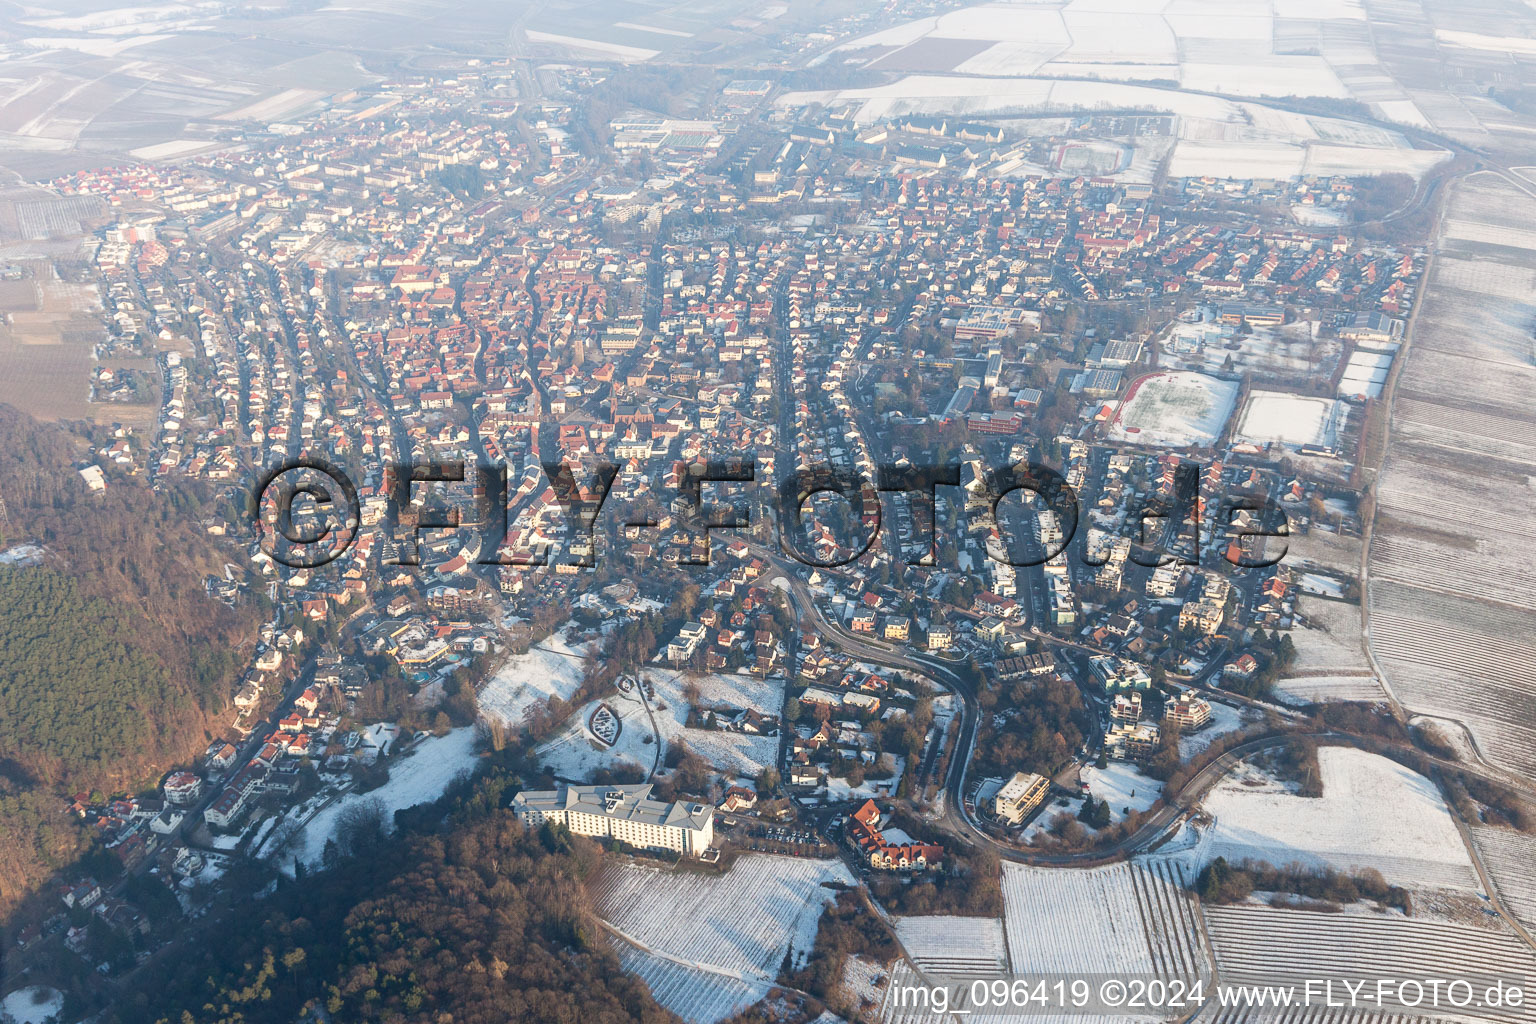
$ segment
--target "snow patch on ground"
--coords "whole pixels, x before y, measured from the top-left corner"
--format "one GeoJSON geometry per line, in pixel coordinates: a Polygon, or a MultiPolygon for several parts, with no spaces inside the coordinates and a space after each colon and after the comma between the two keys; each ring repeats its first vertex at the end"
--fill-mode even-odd
{"type": "Polygon", "coordinates": [[[1163,784],[1140,773],[1136,765],[1130,762],[1111,761],[1106,769],[1099,769],[1091,765],[1081,768],[1081,778],[1089,787],[1089,792],[1096,800],[1108,800],[1113,823],[1125,818],[1125,807],[1137,812],[1148,810],[1160,795],[1163,784]]]}
{"type": "Polygon", "coordinates": [[[441,737],[427,737],[409,752],[391,759],[389,781],[376,789],[363,793],[351,793],[337,800],[315,815],[303,828],[284,857],[289,871],[295,858],[309,865],[319,864],[326,840],[334,837],[346,809],[362,801],[377,799],[383,806],[392,827],[394,812],[436,800],[460,773],[470,771],[475,761],[475,730],[469,726],[453,730],[441,737]]]}
{"type": "Polygon", "coordinates": [[[509,657],[480,691],[477,700],[481,715],[514,726],[520,724],[532,708],[552,696],[568,699],[581,685],[583,666],[580,653],[562,634],[555,634],[523,654],[509,657]]]}
{"type": "Polygon", "coordinates": [[[17,1024],[43,1024],[62,1013],[65,996],[59,991],[47,986],[33,986],[12,991],[0,1003],[0,1019],[17,1024]]]}
{"type": "Polygon", "coordinates": [[[1210,701],[1211,720],[1203,729],[1180,736],[1179,745],[1180,757],[1186,760],[1207,749],[1215,740],[1228,733],[1238,730],[1243,726],[1245,719],[1244,713],[1240,709],[1215,701],[1210,701]]]}
{"type": "Polygon", "coordinates": [[[560,779],[586,783],[600,769],[610,769],[625,765],[637,767],[649,774],[657,759],[657,747],[651,722],[640,699],[636,695],[619,693],[605,700],[621,721],[616,743],[607,746],[591,733],[588,724],[592,714],[604,701],[591,702],[574,714],[561,732],[534,752],[534,757],[560,779]]]}

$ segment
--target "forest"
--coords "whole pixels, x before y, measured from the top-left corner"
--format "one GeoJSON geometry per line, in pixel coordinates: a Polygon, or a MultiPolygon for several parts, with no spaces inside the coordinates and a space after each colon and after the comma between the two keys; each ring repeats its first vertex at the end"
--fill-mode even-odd
{"type": "Polygon", "coordinates": [[[225,559],[200,524],[213,506],[213,496],[188,486],[165,484],[157,491],[142,480],[114,473],[105,492],[91,493],[75,470],[88,454],[84,439],[60,426],[40,424],[9,406],[0,406],[0,486],[7,514],[0,524],[0,548],[27,541],[43,548],[43,563],[0,568],[0,654],[7,668],[0,676],[0,895],[0,916],[7,915],[52,872],[69,864],[83,849],[85,836],[63,807],[75,793],[105,796],[152,786],[164,770],[199,753],[216,730],[251,651],[261,613],[255,600],[231,607],[206,595],[202,575],[220,569],[225,559]]]}
{"type": "Polygon", "coordinates": [[[455,808],[445,820],[441,805],[418,808],[396,820],[404,835],[371,843],[355,857],[340,849],[327,852],[328,870],[276,880],[276,889],[263,896],[261,877],[231,888],[239,894],[227,913],[196,923],[178,955],[139,972],[103,1018],[115,1024],[289,1024],[309,1011],[337,1021],[441,1022],[492,1024],[527,1021],[608,1024],[673,1020],[653,1000],[642,982],[622,971],[592,913],[582,882],[600,869],[603,853],[597,845],[558,827],[529,832],[505,809],[505,784],[482,779],[443,801],[455,808]]]}

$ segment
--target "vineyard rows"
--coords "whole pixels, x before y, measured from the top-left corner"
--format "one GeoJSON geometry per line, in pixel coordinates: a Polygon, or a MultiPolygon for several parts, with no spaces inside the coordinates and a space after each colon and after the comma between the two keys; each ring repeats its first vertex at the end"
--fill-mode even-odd
{"type": "Polygon", "coordinates": [[[958,975],[1005,973],[1008,967],[1007,947],[1002,924],[994,918],[937,916],[899,918],[896,922],[896,932],[906,950],[918,967],[929,972],[958,975]]]}
{"type": "Polygon", "coordinates": [[[851,875],[840,861],[751,854],[741,856],[726,874],[715,875],[663,869],[626,860],[611,860],[593,892],[600,915],[624,936],[649,949],[693,963],[710,965],[740,974],[744,980],[773,980],[777,975],[786,953],[792,950],[797,961],[810,953],[823,905],[833,896],[823,882],[854,883],[851,875]]]}
{"type": "Polygon", "coordinates": [[[736,1014],[764,997],[771,987],[767,982],[740,980],[686,966],[646,952],[620,939],[614,939],[622,968],[644,980],[656,1001],[688,1024],[712,1024],[736,1014]]]}
{"type": "Polygon", "coordinates": [[[1480,853],[1485,867],[1492,877],[1502,903],[1527,929],[1536,928],[1536,837],[1507,829],[1478,825],[1473,828],[1474,842],[1480,853]]]}
{"type": "MultiPolygon", "coordinates": [[[[1272,985],[1283,979],[1340,977],[1359,978],[1392,977],[1438,978],[1505,976],[1536,978],[1536,958],[1512,932],[1483,930],[1462,925],[1417,920],[1395,916],[1366,917],[1352,914],[1331,914],[1250,905],[1206,908],[1205,912],[1222,983],[1272,985]]],[[[1536,1006],[1501,1011],[1479,1010],[1488,1020],[1536,1021],[1536,1006]]]]}
{"type": "Polygon", "coordinates": [[[1536,718],[1536,634],[1526,614],[1481,603],[1473,604],[1423,590],[1378,582],[1372,587],[1371,643],[1398,698],[1414,711],[1467,722],[1485,756],[1495,762],[1527,774],[1536,773],[1536,750],[1529,741],[1536,718]]]}
{"type": "Polygon", "coordinates": [[[1527,581],[1536,573],[1529,482],[1536,469],[1536,419],[1528,397],[1536,387],[1529,326],[1536,317],[1536,252],[1530,232],[1510,227],[1536,222],[1536,202],[1507,183],[1485,175],[1459,181],[1451,192],[1438,259],[1428,279],[1391,410],[1394,436],[1377,483],[1377,522],[1370,555],[1371,645],[1392,690],[1409,709],[1466,722],[1489,759],[1531,775],[1536,769],[1529,730],[1536,721],[1536,607],[1527,581]]]}
{"type": "Polygon", "coordinates": [[[1329,1009],[1311,1007],[1307,1008],[1268,1009],[1262,1010],[1229,1008],[1209,1010],[1196,1018],[1197,1024],[1430,1024],[1426,1018],[1418,1015],[1386,1014],[1357,1009],[1329,1009]]]}
{"type": "Polygon", "coordinates": [[[1210,970],[1198,938],[1198,924],[1178,866],[1163,860],[1142,864],[1119,864],[1098,868],[1068,871],[1004,864],[1003,871],[1006,935],[1013,972],[1204,974],[1210,970]]]}

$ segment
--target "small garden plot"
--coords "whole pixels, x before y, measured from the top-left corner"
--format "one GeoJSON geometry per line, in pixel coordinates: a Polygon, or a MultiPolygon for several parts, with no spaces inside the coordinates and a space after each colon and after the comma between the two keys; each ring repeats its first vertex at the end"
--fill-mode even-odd
{"type": "Polygon", "coordinates": [[[655,736],[643,704],[637,697],[620,694],[605,702],[593,702],[582,709],[561,732],[533,753],[538,762],[559,778],[576,782],[585,782],[601,769],[611,770],[626,766],[649,773],[659,757],[655,736]]]}
{"type": "Polygon", "coordinates": [[[744,853],[723,875],[661,868],[629,859],[611,858],[593,891],[598,913],[623,936],[659,956],[736,973],[744,980],[774,981],[787,952],[797,968],[810,953],[824,905],[835,895],[824,883],[854,884],[854,878],[841,861],[744,853]]]}
{"type": "Polygon", "coordinates": [[[1190,371],[1175,371],[1147,375],[1133,382],[1109,429],[1110,438],[1124,442],[1161,447],[1209,447],[1216,443],[1233,411],[1239,389],[1238,383],[1190,371]]]}
{"type": "Polygon", "coordinates": [[[1378,869],[1389,883],[1408,887],[1476,890],[1478,885],[1464,844],[1436,787],[1428,779],[1386,758],[1351,748],[1330,746],[1318,750],[1324,796],[1307,799],[1247,763],[1207,794],[1203,807],[1216,821],[1200,850],[1201,865],[1221,855],[1230,861],[1261,860],[1282,866],[1292,863],[1347,871],[1378,869]]]}
{"type": "Polygon", "coordinates": [[[557,634],[531,648],[526,654],[509,657],[479,692],[477,699],[480,714],[511,726],[519,726],[533,708],[553,696],[568,700],[582,684],[583,664],[581,654],[569,645],[562,634],[557,634]]]}
{"type": "Polygon", "coordinates": [[[621,721],[615,711],[605,703],[599,703],[588,720],[588,727],[593,736],[606,747],[613,747],[618,740],[621,730],[621,721]]]}

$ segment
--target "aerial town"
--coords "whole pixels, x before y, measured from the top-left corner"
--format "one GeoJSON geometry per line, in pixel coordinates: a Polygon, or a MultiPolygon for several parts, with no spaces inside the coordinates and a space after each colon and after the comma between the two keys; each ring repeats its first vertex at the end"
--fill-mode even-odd
{"type": "Polygon", "coordinates": [[[446,793],[463,799],[490,765],[512,780],[494,799],[531,834],[596,839],[610,858],[596,900],[624,965],[682,1020],[715,1024],[774,994],[799,993],[869,1020],[899,978],[970,968],[1026,970],[1019,946],[1068,919],[1045,879],[1068,865],[1100,898],[1142,909],[1151,958],[1183,956],[1197,975],[1234,950],[1245,907],[1224,870],[1259,872],[1255,801],[1317,800],[1334,779],[1373,779],[1434,804],[1402,859],[1316,855],[1318,871],[1379,871],[1358,898],[1490,929],[1512,920],[1455,836],[1519,819],[1446,728],[1402,725],[1360,647],[1366,568],[1394,381],[1433,265],[1434,237],[1411,229],[1356,230],[1433,193],[1404,174],[1180,174],[1177,160],[1137,173],[1146,141],[1173,137],[1177,115],[1108,111],[1034,117],[907,113],[720,73],[689,84],[671,117],[630,102],[601,63],[439,59],[258,128],[242,124],[205,152],[69,171],[46,185],[96,212],[86,246],[102,324],[88,387],[98,426],[75,469],[91,494],[188,485],[206,497],[195,525],[224,555],[201,585],[217,603],[258,610],[263,624],[202,757],[168,766],[154,792],[80,792],[61,810],[97,836],[103,855],[70,872],[8,941],[20,963],[70,954],[73,970],[120,983],[179,942],[158,915],[214,921],[258,868],[281,890],[358,857],[446,793]],[[853,954],[830,986],[810,982],[821,902],[857,889],[896,922],[897,966],[853,954]],[[665,920],[634,907],[668,895],[728,913],[735,899],[774,905],[751,952],[665,946],[665,920]],[[984,922],[944,937],[930,921],[984,922]]]}

